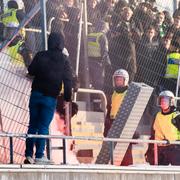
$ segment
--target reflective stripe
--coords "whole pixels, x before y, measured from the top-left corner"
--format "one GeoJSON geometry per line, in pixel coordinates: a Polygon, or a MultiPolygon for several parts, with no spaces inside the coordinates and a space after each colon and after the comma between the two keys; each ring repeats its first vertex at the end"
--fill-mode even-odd
{"type": "Polygon", "coordinates": [[[166,71],[165,78],[170,78],[177,79],[178,73],[178,66],[177,61],[180,61],[180,53],[172,53],[168,55],[167,58],[167,66],[166,71]]]}
{"type": "Polygon", "coordinates": [[[95,58],[101,57],[101,49],[99,41],[100,37],[104,34],[102,33],[90,33],[88,36],[88,57],[97,57],[95,58]]]}

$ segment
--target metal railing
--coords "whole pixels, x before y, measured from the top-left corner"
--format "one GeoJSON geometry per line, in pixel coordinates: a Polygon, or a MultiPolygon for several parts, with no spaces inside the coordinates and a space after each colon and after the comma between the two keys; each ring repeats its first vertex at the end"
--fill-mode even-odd
{"type": "MultiPolygon", "coordinates": [[[[104,113],[104,117],[106,114],[107,108],[106,110],[107,104],[107,100],[106,96],[104,92],[100,90],[91,89],[79,88],[78,91],[78,93],[82,93],[93,94],[98,94],[100,96],[103,103],[102,104],[102,108],[104,113]]],[[[76,99],[75,100],[76,102],[76,99]]]]}
{"type": "Polygon", "coordinates": [[[110,138],[97,137],[93,137],[85,136],[87,137],[81,136],[70,136],[52,135],[42,135],[24,134],[5,133],[0,133],[0,137],[5,138],[9,138],[10,144],[10,164],[12,164],[14,163],[13,158],[13,138],[37,138],[56,139],[62,139],[63,141],[63,146],[57,149],[62,149],[63,151],[63,164],[66,164],[66,154],[65,141],[70,139],[71,140],[80,140],[95,141],[110,142],[110,149],[111,147],[110,155],[110,159],[112,165],[113,163],[113,155],[114,143],[139,143],[154,144],[156,148],[155,147],[156,153],[155,151],[154,159],[155,165],[158,165],[157,144],[166,145],[180,145],[180,141],[174,141],[156,140],[152,140],[134,139],[128,139],[110,138]]]}

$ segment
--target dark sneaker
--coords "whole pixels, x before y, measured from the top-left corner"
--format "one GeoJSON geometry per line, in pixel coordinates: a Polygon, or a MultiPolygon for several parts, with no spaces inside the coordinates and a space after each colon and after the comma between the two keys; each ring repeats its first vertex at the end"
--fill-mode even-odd
{"type": "Polygon", "coordinates": [[[28,155],[24,161],[24,164],[34,164],[35,163],[33,158],[29,156],[28,155]]]}
{"type": "Polygon", "coordinates": [[[48,158],[44,156],[41,158],[35,158],[35,164],[44,165],[50,165],[54,164],[54,162],[48,159],[48,158]]]}

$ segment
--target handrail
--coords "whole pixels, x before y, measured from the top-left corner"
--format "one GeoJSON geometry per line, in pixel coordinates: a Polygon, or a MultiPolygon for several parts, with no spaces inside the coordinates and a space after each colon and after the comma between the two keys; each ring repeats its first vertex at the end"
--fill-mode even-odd
{"type": "Polygon", "coordinates": [[[80,140],[99,141],[110,142],[110,144],[109,144],[111,149],[110,152],[110,159],[112,165],[113,163],[113,153],[114,143],[143,143],[154,144],[155,147],[154,158],[155,165],[158,165],[158,153],[157,145],[160,144],[169,145],[171,144],[176,145],[180,145],[180,141],[175,141],[157,140],[153,140],[135,139],[127,139],[113,138],[95,137],[85,136],[87,137],[81,136],[75,136],[49,135],[41,135],[27,134],[9,133],[0,133],[0,137],[9,137],[10,141],[10,163],[13,164],[13,138],[38,138],[57,139],[61,139],[63,140],[63,144],[62,148],[64,156],[63,157],[64,164],[66,164],[66,157],[65,144],[65,140],[71,139],[72,140],[80,140]]]}
{"type": "Polygon", "coordinates": [[[79,88],[78,91],[78,93],[84,93],[95,94],[99,94],[100,95],[103,102],[103,110],[106,116],[107,99],[106,96],[104,92],[100,90],[90,89],[83,88],[79,88]]]}
{"type": "Polygon", "coordinates": [[[89,136],[74,136],[56,135],[41,135],[27,134],[9,133],[0,133],[0,137],[6,137],[23,138],[43,138],[62,139],[83,140],[101,141],[109,142],[107,141],[126,143],[124,142],[131,143],[138,143],[159,144],[170,145],[168,144],[180,145],[180,141],[175,141],[157,140],[152,140],[134,139],[130,139],[112,138],[97,137],[89,136]]]}

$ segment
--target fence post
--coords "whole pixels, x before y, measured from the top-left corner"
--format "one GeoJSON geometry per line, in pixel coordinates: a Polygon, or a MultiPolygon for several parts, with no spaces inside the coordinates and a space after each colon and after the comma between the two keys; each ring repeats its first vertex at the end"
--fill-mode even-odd
{"type": "Polygon", "coordinates": [[[64,164],[68,163],[66,161],[66,141],[63,137],[62,143],[63,141],[63,164],[64,164]]]}
{"type": "Polygon", "coordinates": [[[42,33],[42,41],[43,45],[42,43],[43,50],[47,50],[47,29],[46,14],[46,0],[40,0],[41,11],[42,17],[41,23],[42,33]]]}
{"type": "Polygon", "coordinates": [[[10,137],[10,164],[13,164],[13,137],[10,137]]]}
{"type": "Polygon", "coordinates": [[[114,163],[114,159],[113,158],[115,157],[113,157],[114,143],[112,140],[110,143],[110,155],[111,165],[115,164],[114,163]]]}
{"type": "Polygon", "coordinates": [[[154,145],[154,165],[158,165],[158,146],[155,142],[154,145]]]}
{"type": "MultiPolygon", "coordinates": [[[[81,44],[81,40],[82,28],[82,24],[83,10],[83,2],[81,2],[81,9],[80,16],[79,25],[78,40],[77,54],[76,61],[76,71],[75,71],[77,78],[79,73],[79,68],[80,56],[81,44]]],[[[75,92],[74,95],[74,100],[76,103],[77,99],[77,92],[75,92]]]]}

